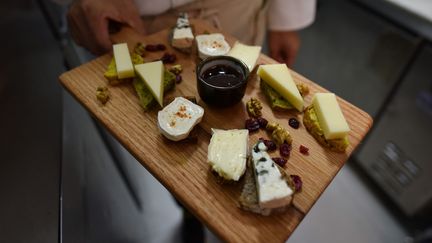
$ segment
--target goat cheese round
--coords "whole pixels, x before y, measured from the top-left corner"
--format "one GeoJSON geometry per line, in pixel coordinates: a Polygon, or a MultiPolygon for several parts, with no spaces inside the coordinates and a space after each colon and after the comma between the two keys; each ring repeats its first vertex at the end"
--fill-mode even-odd
{"type": "Polygon", "coordinates": [[[163,109],[158,112],[158,125],[159,129],[164,136],[169,139],[174,141],[178,141],[187,138],[190,132],[196,124],[200,122],[204,114],[204,109],[190,101],[182,97],[178,97],[163,109]]]}
{"type": "Polygon", "coordinates": [[[202,60],[210,56],[214,56],[225,55],[229,52],[230,48],[229,44],[225,41],[224,35],[217,33],[213,34],[200,35],[196,36],[196,40],[198,48],[199,56],[202,60]]]}

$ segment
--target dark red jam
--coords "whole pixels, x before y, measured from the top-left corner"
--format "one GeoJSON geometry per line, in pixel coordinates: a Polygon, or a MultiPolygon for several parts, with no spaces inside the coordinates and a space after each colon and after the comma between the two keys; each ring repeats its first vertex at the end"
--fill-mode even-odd
{"type": "Polygon", "coordinates": [[[227,65],[220,64],[211,67],[204,71],[201,76],[202,79],[209,84],[218,87],[232,87],[238,85],[244,78],[244,77],[241,72],[235,68],[232,67],[227,65]]]}

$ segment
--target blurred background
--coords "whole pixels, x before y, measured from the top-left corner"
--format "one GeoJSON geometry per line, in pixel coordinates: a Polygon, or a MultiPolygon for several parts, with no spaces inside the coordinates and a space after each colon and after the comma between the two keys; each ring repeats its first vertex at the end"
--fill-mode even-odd
{"type": "MultiPolygon", "coordinates": [[[[67,7],[43,0],[34,1],[2,0],[0,4],[0,52],[2,56],[0,69],[0,185],[2,196],[0,203],[0,242],[179,242],[182,213],[170,194],[101,127],[97,124],[79,104],[60,87],[58,76],[63,72],[81,64],[89,57],[68,38],[64,15],[67,7]]],[[[432,160],[430,155],[432,130],[432,2],[427,0],[318,0],[317,16],[313,25],[301,31],[302,45],[293,69],[366,111],[374,118],[374,126],[364,142],[339,173],[287,242],[432,242],[432,160]]],[[[216,236],[206,230],[207,242],[219,242],[216,236]]]]}

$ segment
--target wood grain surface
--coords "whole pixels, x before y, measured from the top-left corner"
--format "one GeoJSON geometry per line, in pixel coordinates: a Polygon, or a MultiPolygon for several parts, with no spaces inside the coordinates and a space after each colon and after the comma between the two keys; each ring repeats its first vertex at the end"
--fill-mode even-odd
{"type": "MultiPolygon", "coordinates": [[[[162,43],[168,45],[167,52],[177,54],[178,61],[183,67],[183,81],[175,87],[175,91],[168,93],[166,99],[178,96],[196,96],[200,105],[204,107],[205,113],[203,120],[195,129],[198,139],[197,143],[170,142],[159,133],[157,126],[157,107],[148,113],[143,111],[131,84],[108,87],[112,97],[104,107],[97,101],[95,94],[97,87],[108,85],[103,73],[112,57],[109,53],[61,75],[60,80],[66,89],[96,118],[116,137],[121,144],[179,200],[196,216],[223,240],[229,242],[282,242],[287,240],[297,226],[344,164],[371,127],[372,119],[368,114],[343,99],[337,98],[351,129],[349,136],[350,145],[345,153],[332,152],[319,145],[316,141],[306,130],[302,124],[298,130],[288,126],[288,118],[295,117],[302,121],[303,114],[295,112],[276,112],[271,110],[264,96],[260,91],[257,77],[254,72],[250,77],[245,97],[235,106],[224,109],[209,107],[200,100],[196,88],[195,68],[197,61],[196,50],[190,55],[180,53],[169,47],[168,42],[169,29],[149,36],[139,36],[130,29],[125,28],[111,38],[116,42],[128,42],[130,50],[138,42],[149,44],[162,43]],[[252,97],[256,97],[263,102],[263,117],[269,120],[278,122],[291,133],[294,141],[291,155],[285,168],[289,174],[299,174],[303,181],[303,190],[294,197],[293,206],[284,213],[265,217],[241,210],[236,206],[241,189],[241,183],[229,185],[218,184],[206,160],[211,128],[228,129],[243,128],[246,117],[245,103],[252,97]],[[300,144],[309,148],[309,155],[304,155],[299,152],[300,144]]],[[[304,77],[292,71],[295,82],[308,84],[312,93],[305,97],[305,104],[309,105],[314,92],[329,92],[323,88],[304,77]]],[[[196,34],[221,32],[198,20],[192,20],[196,34]]],[[[151,61],[160,58],[164,52],[156,52],[146,54],[145,61],[151,61]]],[[[265,132],[261,131],[250,136],[250,146],[260,137],[269,137],[265,132]]],[[[275,61],[262,54],[257,63],[275,63],[275,61]]],[[[234,38],[225,35],[231,45],[235,42],[234,38]]]]}

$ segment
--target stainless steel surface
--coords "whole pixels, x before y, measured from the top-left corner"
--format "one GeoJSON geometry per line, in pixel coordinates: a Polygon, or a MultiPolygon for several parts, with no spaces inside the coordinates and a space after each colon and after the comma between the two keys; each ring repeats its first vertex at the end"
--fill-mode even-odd
{"type": "Polygon", "coordinates": [[[358,158],[360,163],[407,215],[412,216],[424,213],[425,207],[432,207],[432,160],[429,153],[432,148],[430,140],[432,136],[432,80],[430,74],[430,68],[432,64],[432,49],[427,47],[415,63],[392,100],[379,123],[375,124],[375,128],[364,147],[360,152],[358,158]]]}
{"type": "Polygon", "coordinates": [[[380,106],[389,94],[401,70],[406,64],[415,46],[416,39],[407,33],[381,19],[372,13],[368,12],[349,1],[337,0],[321,1],[315,23],[310,27],[300,32],[302,39],[302,45],[293,69],[359,107],[375,117],[380,110],[380,106]]]}
{"type": "MultiPolygon", "coordinates": [[[[361,3],[369,9],[367,10],[372,10],[389,19],[396,22],[401,26],[412,32],[417,35],[422,37],[432,42],[432,24],[431,17],[428,18],[424,16],[423,17],[424,13],[431,12],[432,10],[427,9],[421,13],[417,13],[412,6],[410,10],[407,6],[413,5],[417,0],[413,1],[405,0],[352,0],[355,2],[361,3]],[[403,4],[396,2],[406,2],[403,4]]],[[[431,3],[423,3],[423,6],[427,7],[431,5],[431,3]]]]}
{"type": "Polygon", "coordinates": [[[413,14],[418,16],[432,23],[432,1],[428,0],[384,0],[398,6],[401,8],[405,9],[413,14]]]}
{"type": "MultiPolygon", "coordinates": [[[[377,17],[403,31],[407,32],[412,36],[417,39],[414,51],[398,76],[376,117],[375,124],[358,155],[359,163],[378,185],[393,201],[404,214],[412,219],[429,219],[424,222],[430,224],[432,215],[432,184],[429,179],[432,174],[431,160],[426,153],[430,148],[428,141],[432,134],[430,112],[432,99],[431,94],[429,68],[431,64],[431,51],[430,44],[432,40],[432,17],[427,15],[432,15],[431,3],[423,0],[408,1],[402,0],[382,0],[378,1],[356,0],[366,10],[371,10],[377,17]]],[[[397,52],[398,48],[392,51],[397,52]]]]}

